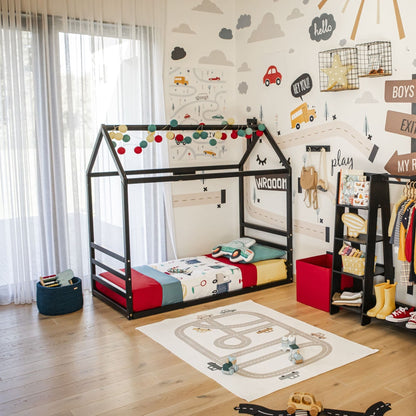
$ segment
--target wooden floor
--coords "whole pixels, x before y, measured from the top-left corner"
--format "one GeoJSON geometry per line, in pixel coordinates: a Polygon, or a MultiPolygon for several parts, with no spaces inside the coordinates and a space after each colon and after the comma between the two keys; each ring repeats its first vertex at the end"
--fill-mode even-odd
{"type": "Polygon", "coordinates": [[[370,404],[380,400],[393,404],[389,416],[412,416],[416,414],[416,336],[409,331],[400,331],[377,320],[366,327],[360,327],[357,314],[345,311],[332,315],[296,302],[295,285],[291,284],[159,315],[130,321],[97,299],[85,295],[85,305],[81,311],[57,317],[48,317],[38,314],[36,305],[0,306],[0,415],[87,416],[99,415],[114,416],[135,415],[167,416],[238,415],[234,407],[243,401],[181,360],[140,332],[135,327],[165,319],[250,299],[256,302],[331,332],[381,351],[368,357],[300,383],[257,400],[256,404],[275,409],[285,409],[290,392],[297,391],[311,392],[327,407],[364,412],[370,404]]]}

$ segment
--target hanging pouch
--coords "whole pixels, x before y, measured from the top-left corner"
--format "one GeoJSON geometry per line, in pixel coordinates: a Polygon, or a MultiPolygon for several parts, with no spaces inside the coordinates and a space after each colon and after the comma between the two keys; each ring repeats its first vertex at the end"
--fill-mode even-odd
{"type": "Polygon", "coordinates": [[[318,174],[313,166],[304,167],[302,169],[300,179],[300,185],[305,192],[304,200],[307,207],[313,207],[314,209],[318,209],[317,190],[318,174]]]}

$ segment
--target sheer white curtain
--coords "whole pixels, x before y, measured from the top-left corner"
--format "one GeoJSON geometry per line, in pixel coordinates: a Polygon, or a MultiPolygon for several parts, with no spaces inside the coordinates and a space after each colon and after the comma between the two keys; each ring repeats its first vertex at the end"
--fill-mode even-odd
{"type": "MultiPolygon", "coordinates": [[[[0,303],[29,303],[35,298],[35,283],[41,275],[47,275],[71,268],[77,276],[83,277],[84,288],[89,288],[88,231],[86,208],[86,184],[85,173],[92,147],[100,124],[126,123],[140,124],[165,122],[162,84],[165,0],[126,0],[115,2],[100,0],[9,0],[0,2],[1,21],[0,36],[0,120],[2,132],[0,143],[0,303]]],[[[165,220],[170,218],[169,187],[159,187],[151,190],[154,197],[145,199],[143,193],[134,198],[142,212],[152,212],[152,218],[143,222],[141,239],[134,242],[138,249],[143,248],[143,261],[163,260],[166,256],[166,246],[173,244],[168,231],[171,225],[165,220]]],[[[146,159],[136,159],[136,170],[145,163],[153,167],[167,166],[167,151],[161,146],[153,146],[146,153],[146,159]]],[[[111,198],[120,198],[118,193],[111,198]]]]}

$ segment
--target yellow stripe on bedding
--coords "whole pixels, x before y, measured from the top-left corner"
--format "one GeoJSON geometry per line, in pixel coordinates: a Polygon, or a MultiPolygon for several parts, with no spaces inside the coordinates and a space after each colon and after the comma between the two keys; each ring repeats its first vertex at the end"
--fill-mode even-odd
{"type": "Polygon", "coordinates": [[[285,259],[273,259],[271,260],[266,260],[252,263],[257,267],[257,285],[260,285],[276,281],[285,279],[287,277],[285,259]]]}

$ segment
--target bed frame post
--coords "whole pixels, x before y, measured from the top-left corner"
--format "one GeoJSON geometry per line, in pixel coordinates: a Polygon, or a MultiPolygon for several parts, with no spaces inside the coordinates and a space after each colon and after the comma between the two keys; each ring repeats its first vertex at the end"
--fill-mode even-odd
{"type": "Polygon", "coordinates": [[[126,291],[127,318],[132,320],[133,316],[132,284],[131,269],[131,258],[130,235],[129,205],[128,190],[128,181],[126,177],[122,177],[122,197],[123,219],[124,244],[125,260],[125,273],[126,279],[125,283],[126,291]]]}

